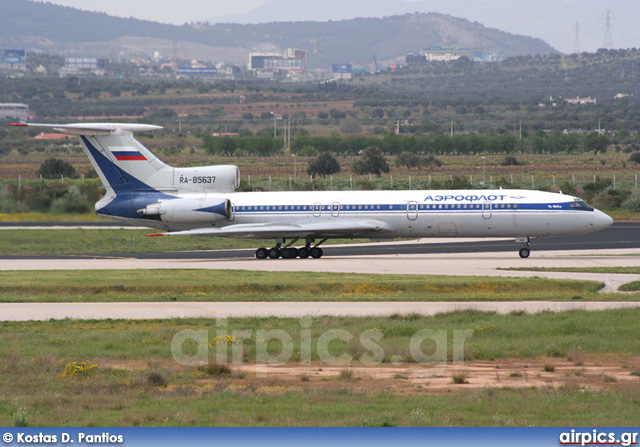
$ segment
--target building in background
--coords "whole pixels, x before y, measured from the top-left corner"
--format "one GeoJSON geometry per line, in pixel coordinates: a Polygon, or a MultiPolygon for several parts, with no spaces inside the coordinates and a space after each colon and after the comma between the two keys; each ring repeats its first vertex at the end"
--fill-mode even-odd
{"type": "Polygon", "coordinates": [[[504,51],[495,51],[477,50],[473,50],[473,62],[500,62],[504,61],[504,51]]]}
{"type": "Polygon", "coordinates": [[[433,46],[417,53],[413,52],[407,53],[405,57],[405,63],[410,64],[433,62],[449,62],[457,60],[462,57],[466,57],[470,60],[477,63],[500,62],[504,61],[504,52],[500,51],[493,51],[470,49],[445,49],[437,46],[433,46]]]}
{"type": "Polygon", "coordinates": [[[575,105],[578,104],[582,105],[587,104],[596,104],[597,102],[596,98],[586,97],[578,97],[574,98],[564,98],[564,101],[569,104],[575,105]]]}
{"type": "Polygon", "coordinates": [[[12,120],[27,121],[29,117],[29,106],[25,104],[17,103],[0,103],[0,120],[12,120]]]}
{"type": "Polygon", "coordinates": [[[7,49],[0,49],[0,68],[4,71],[18,71],[22,72],[26,71],[27,54],[25,50],[7,49]]]}
{"type": "Polygon", "coordinates": [[[292,73],[306,73],[308,70],[308,55],[307,50],[290,48],[281,53],[250,53],[249,70],[255,71],[260,78],[260,73],[273,73],[277,72],[292,73]]]}
{"type": "Polygon", "coordinates": [[[352,79],[352,70],[353,72],[352,64],[332,64],[332,74],[333,78],[338,80],[343,79],[352,79]]]}
{"type": "Polygon", "coordinates": [[[87,58],[65,58],[65,66],[60,71],[60,77],[71,76],[94,75],[101,76],[105,75],[109,67],[109,59],[87,58]]]}

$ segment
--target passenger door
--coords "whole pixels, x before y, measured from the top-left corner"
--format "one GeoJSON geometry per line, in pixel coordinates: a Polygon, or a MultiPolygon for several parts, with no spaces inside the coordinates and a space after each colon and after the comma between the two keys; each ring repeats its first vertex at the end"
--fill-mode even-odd
{"type": "Polygon", "coordinates": [[[482,206],[482,214],[484,219],[491,219],[492,215],[492,202],[484,202],[482,206]]]}
{"type": "Polygon", "coordinates": [[[418,217],[418,203],[414,201],[411,201],[407,203],[407,216],[408,220],[413,221],[415,221],[418,217]]]}

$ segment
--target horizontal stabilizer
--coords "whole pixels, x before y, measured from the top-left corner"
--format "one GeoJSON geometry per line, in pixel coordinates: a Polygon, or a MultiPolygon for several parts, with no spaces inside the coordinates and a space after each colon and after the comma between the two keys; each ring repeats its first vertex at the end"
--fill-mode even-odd
{"type": "Polygon", "coordinates": [[[29,127],[50,128],[56,131],[76,135],[92,135],[99,136],[138,132],[151,131],[162,129],[161,126],[143,124],[115,123],[79,123],[62,125],[58,124],[17,123],[10,123],[6,126],[23,127],[29,127]]]}

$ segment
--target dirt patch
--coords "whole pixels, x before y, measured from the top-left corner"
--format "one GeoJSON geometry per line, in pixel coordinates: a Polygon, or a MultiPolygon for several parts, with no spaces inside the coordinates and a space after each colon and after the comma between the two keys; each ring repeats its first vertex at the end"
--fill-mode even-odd
{"type": "MultiPolygon", "coordinates": [[[[294,364],[278,365],[260,365],[250,364],[231,366],[232,374],[226,378],[205,378],[197,380],[200,386],[220,386],[220,380],[225,381],[225,387],[242,388],[249,386],[256,390],[269,394],[304,390],[311,388],[348,388],[355,391],[370,392],[414,393],[431,392],[435,393],[488,388],[540,388],[596,391],[607,388],[640,384],[640,356],[603,356],[570,360],[554,358],[516,359],[490,361],[469,361],[459,364],[434,365],[409,363],[385,364],[374,366],[353,365],[333,366],[316,362],[306,365],[294,364]]],[[[114,362],[105,361],[98,363],[103,367],[118,369],[147,369],[143,362],[119,360],[114,362]]],[[[168,361],[157,366],[174,369],[176,364],[168,361]]]]}

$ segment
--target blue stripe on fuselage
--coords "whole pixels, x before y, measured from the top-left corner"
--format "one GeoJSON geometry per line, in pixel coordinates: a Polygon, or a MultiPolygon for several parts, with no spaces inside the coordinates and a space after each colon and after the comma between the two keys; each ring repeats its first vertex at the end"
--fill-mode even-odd
{"type": "MultiPolygon", "coordinates": [[[[561,211],[584,212],[593,211],[571,207],[572,202],[565,203],[513,204],[492,203],[491,211],[495,212],[502,211],[561,211]]],[[[314,209],[312,205],[236,205],[235,213],[283,213],[288,214],[313,213],[314,209]]],[[[333,212],[357,214],[358,213],[379,213],[406,212],[408,208],[406,204],[385,204],[375,205],[369,204],[365,205],[341,204],[339,210],[333,210],[333,212]]],[[[419,204],[414,208],[410,208],[408,212],[479,212],[483,211],[482,204],[467,204],[466,209],[464,204],[419,204]]],[[[320,209],[315,208],[315,212],[328,213],[332,212],[332,205],[321,205],[320,209]]]]}

